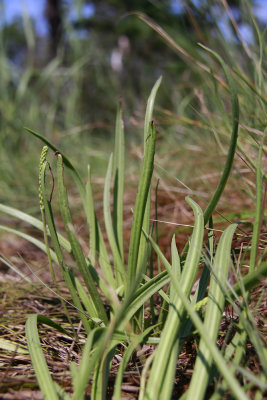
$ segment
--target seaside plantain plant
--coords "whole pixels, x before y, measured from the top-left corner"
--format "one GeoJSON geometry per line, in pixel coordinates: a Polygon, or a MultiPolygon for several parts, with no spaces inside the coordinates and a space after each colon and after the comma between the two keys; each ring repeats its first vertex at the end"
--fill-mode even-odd
{"type": "Polygon", "coordinates": [[[208,246],[204,252],[204,228],[207,223],[212,233],[212,214],[223,192],[231,170],[237,143],[239,107],[235,88],[228,68],[217,54],[206,48],[217,60],[224,70],[232,105],[232,124],[230,144],[226,162],[217,188],[204,213],[196,202],[189,197],[185,199],[193,211],[195,221],[192,236],[179,257],[174,236],[171,243],[171,264],[165,257],[154,239],[150,226],[151,188],[156,140],[156,128],[152,118],[155,97],[161,82],[161,78],[155,83],[147,103],[144,128],[144,151],[131,229],[127,265],[123,233],[123,209],[125,158],[124,132],[120,104],[117,111],[114,154],[110,156],[104,187],[103,210],[108,246],[105,241],[95,212],[90,170],[88,165],[88,178],[85,184],[67,156],[41,135],[33,131],[27,130],[45,143],[40,160],[39,183],[41,221],[18,210],[1,204],[0,211],[24,221],[43,232],[45,243],[27,234],[1,225],[0,229],[14,233],[35,244],[47,254],[51,273],[58,295],[62,298],[54,269],[59,267],[86,335],[86,341],[83,347],[80,362],[70,364],[74,392],[70,396],[51,377],[41,345],[38,330],[38,323],[45,324],[69,336],[78,335],[63,300],[62,304],[72,329],[71,333],[47,317],[37,314],[30,315],[26,323],[26,334],[29,352],[39,385],[45,399],[83,399],[88,385],[91,382],[91,399],[106,399],[112,359],[121,343],[125,348],[114,384],[113,400],[120,400],[124,375],[133,353],[144,343],[155,345],[155,350],[147,360],[142,360],[142,367],[139,400],[171,399],[176,374],[177,360],[184,342],[193,335],[200,338],[198,356],[189,389],[182,396],[188,399],[203,399],[211,379],[216,383],[213,396],[215,400],[228,390],[237,399],[248,399],[247,390],[251,382],[257,387],[258,399],[267,387],[264,378],[267,374],[266,349],[261,338],[253,324],[253,320],[247,301],[250,290],[267,274],[267,263],[256,258],[260,223],[262,191],[262,171],[261,164],[263,139],[261,143],[257,166],[257,206],[251,253],[251,271],[231,288],[227,281],[231,258],[232,239],[238,224],[232,224],[223,232],[216,250],[213,235],[209,235],[208,246]],[[70,172],[80,194],[89,229],[89,254],[85,254],[80,244],[73,221],[63,174],[70,172]],[[47,172],[50,167],[46,157],[50,148],[57,156],[57,178],[59,206],[66,237],[59,233],[55,225],[52,202],[48,195],[47,172]],[[219,350],[216,344],[226,302],[231,304],[239,317],[238,328],[226,350],[219,350]],[[151,324],[145,327],[143,309],[155,293],[162,297],[168,311],[161,324],[151,324]],[[242,364],[247,336],[252,341],[262,365],[262,376],[249,375],[242,364]],[[151,257],[151,251],[155,252],[164,267],[163,271],[150,278],[147,271],[148,261],[151,257]],[[64,251],[72,255],[79,272],[79,277],[70,269],[64,257],[64,251]],[[200,265],[204,266],[193,297],[191,293],[200,265]],[[111,310],[107,315],[106,304],[111,310]]]}

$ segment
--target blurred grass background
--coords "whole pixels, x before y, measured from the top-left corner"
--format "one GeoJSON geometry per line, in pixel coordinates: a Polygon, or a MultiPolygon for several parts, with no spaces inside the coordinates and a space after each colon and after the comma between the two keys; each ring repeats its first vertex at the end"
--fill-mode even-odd
{"type": "MultiPolygon", "coordinates": [[[[101,185],[114,139],[115,114],[118,100],[122,102],[129,162],[126,173],[129,187],[136,186],[146,98],[157,78],[162,75],[163,81],[158,97],[155,115],[158,133],[156,165],[156,176],[161,178],[161,186],[172,200],[177,194],[189,191],[176,180],[182,181],[193,190],[199,191],[204,203],[213,191],[224,163],[229,137],[229,95],[219,67],[197,44],[199,42],[217,51],[232,69],[241,105],[240,142],[251,158],[256,157],[259,139],[266,126],[266,62],[263,56],[266,49],[264,12],[258,12],[263,4],[259,1],[218,0],[150,1],[133,0],[128,1],[47,0],[40,2],[39,19],[30,17],[30,2],[21,3],[21,14],[10,20],[7,2],[1,1],[2,15],[0,33],[0,166],[1,170],[0,193],[1,201],[31,212],[38,212],[38,161],[41,144],[27,133],[23,127],[31,128],[45,136],[68,154],[76,167],[85,175],[88,161],[91,165],[93,177],[101,185]],[[209,68],[218,75],[216,80],[209,73],[209,68]],[[46,28],[41,30],[41,19],[46,28]]],[[[250,179],[251,170],[240,153],[236,158],[230,186],[231,200],[226,196],[225,207],[230,204],[231,208],[249,207],[249,198],[253,196],[253,185],[250,179]]]]}

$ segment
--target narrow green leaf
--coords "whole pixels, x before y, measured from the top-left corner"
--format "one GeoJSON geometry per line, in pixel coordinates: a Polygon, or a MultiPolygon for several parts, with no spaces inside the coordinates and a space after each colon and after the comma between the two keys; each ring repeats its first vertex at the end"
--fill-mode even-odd
{"type": "MultiPolygon", "coordinates": [[[[224,356],[225,360],[228,361],[233,357],[233,363],[240,365],[242,360],[245,356],[246,351],[247,333],[243,328],[241,324],[239,323],[238,329],[235,334],[233,338],[227,347],[224,356]]],[[[221,400],[222,396],[227,390],[228,386],[225,380],[223,380],[218,382],[218,383],[213,396],[212,395],[213,400],[221,400]]],[[[236,370],[233,364],[230,367],[234,376],[235,372],[236,374],[236,370]]]]}
{"type": "MultiPolygon", "coordinates": [[[[50,202],[47,198],[46,194],[45,179],[45,173],[46,163],[44,163],[41,169],[40,174],[40,179],[42,195],[42,200],[44,208],[45,217],[48,227],[50,233],[51,239],[56,255],[57,259],[57,263],[61,270],[63,277],[71,295],[74,305],[76,308],[82,321],[84,328],[88,334],[90,327],[86,316],[82,311],[82,306],[78,297],[74,286],[71,272],[65,263],[59,240],[58,234],[55,226],[53,214],[50,202]]],[[[66,308],[65,311],[72,326],[71,319],[66,308]]],[[[63,302],[63,309],[65,306],[63,302]]],[[[50,254],[52,255],[51,249],[50,254]]],[[[59,297],[62,299],[62,296],[59,297]]]]}
{"type": "Polygon", "coordinates": [[[110,368],[112,364],[112,359],[116,351],[117,341],[114,345],[114,340],[110,343],[110,347],[107,352],[103,355],[99,361],[94,373],[92,389],[91,390],[91,398],[94,399],[103,399],[103,400],[107,398],[107,387],[108,385],[110,368]]]}
{"type": "MultiPolygon", "coordinates": [[[[221,318],[222,318],[225,301],[225,295],[221,288],[220,283],[217,281],[220,280],[224,283],[227,279],[229,271],[230,255],[233,235],[236,229],[237,225],[233,224],[226,229],[222,235],[216,252],[212,269],[216,274],[216,279],[213,274],[211,277],[207,307],[205,314],[204,326],[209,333],[210,342],[216,344],[221,318]]],[[[201,338],[198,355],[194,368],[193,374],[188,391],[187,398],[196,398],[200,400],[204,398],[211,372],[212,358],[209,348],[203,340],[203,338],[201,338]]]]}
{"type": "MultiPolygon", "coordinates": [[[[63,154],[61,154],[64,164],[69,170],[75,182],[81,196],[85,212],[87,217],[88,223],[90,222],[88,216],[90,213],[90,203],[87,196],[85,187],[79,174],[72,164],[68,157],[63,154]]],[[[97,233],[99,240],[99,262],[104,271],[109,268],[108,263],[108,255],[105,246],[102,234],[100,228],[97,223],[97,233]]],[[[25,128],[27,131],[44,142],[51,149],[56,152],[59,152],[59,149],[43,136],[36,132],[30,129],[25,128]]],[[[61,244],[61,239],[59,234],[60,242],[61,244]]]]}
{"type": "Polygon", "coordinates": [[[90,241],[89,245],[90,249],[89,252],[89,256],[93,264],[95,263],[97,251],[99,251],[99,248],[97,238],[97,225],[95,213],[93,194],[91,182],[91,168],[89,164],[88,166],[88,176],[86,186],[86,199],[88,206],[88,213],[87,218],[89,230],[89,235],[90,241]]]}
{"type": "MultiPolygon", "coordinates": [[[[0,256],[0,260],[3,265],[5,265],[12,270],[19,276],[24,280],[29,283],[33,282],[32,281],[28,276],[23,274],[10,260],[5,257],[4,258],[0,256]]],[[[1,230],[1,225],[0,228],[1,230]]]]}
{"type": "MultiPolygon", "coordinates": [[[[178,335],[184,321],[185,314],[183,304],[180,298],[176,294],[173,298],[173,302],[169,307],[169,313],[163,330],[161,335],[161,339],[158,347],[156,351],[146,390],[146,398],[157,399],[163,398],[167,400],[171,393],[173,385],[176,368],[177,354],[177,348],[178,335]],[[174,362],[170,366],[170,359],[174,362]],[[168,376],[168,382],[166,380],[168,376]]],[[[195,224],[190,245],[189,250],[183,270],[180,279],[184,295],[188,297],[192,289],[196,275],[202,248],[204,229],[204,222],[202,210],[191,198],[186,198],[187,201],[193,209],[195,218],[195,224]]],[[[163,264],[168,271],[172,268],[153,239],[149,237],[154,249],[159,256],[163,264]]],[[[178,280],[177,274],[174,279],[178,280]]]]}
{"type": "Polygon", "coordinates": [[[50,374],[44,355],[42,350],[38,332],[37,327],[37,320],[38,318],[36,314],[30,315],[26,323],[26,336],[28,347],[32,362],[35,373],[41,390],[45,400],[58,400],[59,398],[53,381],[50,374]]]}
{"type": "MultiPolygon", "coordinates": [[[[177,279],[179,279],[181,275],[181,271],[180,260],[178,252],[176,245],[175,239],[175,235],[173,235],[171,245],[171,250],[172,264],[173,272],[177,277],[177,279]]],[[[175,295],[175,291],[172,284],[170,286],[170,301],[173,303],[175,295]]]]}
{"type": "Polygon", "coordinates": [[[131,232],[129,251],[128,266],[128,288],[134,284],[138,272],[137,269],[137,265],[142,227],[145,212],[147,197],[149,190],[152,176],[154,160],[156,133],[155,127],[153,121],[150,125],[150,135],[147,137],[143,163],[141,173],[136,201],[135,205],[133,221],[131,232]]]}
{"type": "Polygon", "coordinates": [[[107,316],[102,301],[95,285],[93,277],[88,266],[80,245],[77,239],[72,221],[71,214],[69,208],[67,195],[63,180],[63,167],[62,158],[60,154],[58,154],[58,161],[57,165],[58,171],[59,198],[60,209],[65,228],[70,242],[74,257],[76,261],[85,283],[92,298],[96,309],[98,313],[98,317],[107,325],[107,316]]]}
{"type": "MultiPolygon", "coordinates": [[[[249,291],[262,282],[267,276],[267,262],[266,262],[261,265],[255,270],[249,273],[240,281],[234,284],[231,291],[229,290],[227,291],[228,295],[226,298],[226,302],[230,304],[231,302],[232,293],[235,293],[236,296],[239,296],[246,291],[249,291]]],[[[205,297],[195,305],[195,309],[196,311],[201,309],[201,308],[207,304],[208,298],[209,297],[205,297]]]]}
{"type": "MultiPolygon", "coordinates": [[[[22,11],[22,17],[24,32],[27,45],[29,54],[30,55],[34,52],[34,48],[36,44],[35,36],[35,32],[33,22],[31,18],[25,5],[26,4],[23,4],[22,11]]],[[[33,61],[33,57],[31,55],[31,61],[33,61]]]]}
{"type": "MultiPolygon", "coordinates": [[[[157,92],[161,83],[162,77],[160,77],[156,82],[153,87],[147,102],[146,112],[145,116],[144,127],[144,153],[146,150],[146,143],[149,137],[150,133],[150,124],[152,120],[153,114],[154,104],[157,92]]],[[[148,250],[147,241],[144,235],[141,235],[140,239],[139,250],[138,258],[137,271],[143,271],[147,263],[148,255],[148,250]]],[[[149,232],[150,228],[151,201],[151,189],[149,184],[149,190],[146,197],[146,204],[143,219],[142,228],[146,231],[144,232],[149,232]]]]}
{"type": "Polygon", "coordinates": [[[208,330],[205,327],[197,313],[194,308],[190,303],[182,287],[182,284],[177,280],[172,271],[170,267],[166,264],[166,268],[167,268],[174,285],[177,294],[181,300],[184,306],[192,321],[202,338],[206,345],[208,346],[213,359],[218,369],[221,373],[225,379],[231,391],[235,397],[239,400],[248,400],[248,398],[238,382],[233,375],[224,359],[222,355],[215,344],[210,341],[209,334],[208,330]]]}
{"type": "MultiPolygon", "coordinates": [[[[93,194],[91,182],[90,167],[88,164],[88,178],[86,186],[86,200],[88,206],[86,210],[87,220],[89,229],[90,239],[90,260],[94,266],[96,259],[98,259],[102,272],[106,282],[108,282],[111,287],[115,288],[116,286],[111,265],[109,259],[109,257],[100,227],[95,213],[93,194]]],[[[111,297],[106,289],[106,285],[104,281],[103,283],[101,275],[99,283],[101,289],[106,296],[109,298],[111,297]]]]}
{"type": "Polygon", "coordinates": [[[169,277],[164,270],[163,272],[151,279],[134,292],[134,298],[130,300],[129,305],[125,311],[125,320],[129,320],[133,317],[137,310],[141,308],[149,298],[159,291],[163,287],[170,281],[169,277]]]}
{"type": "Polygon", "coordinates": [[[117,244],[122,262],[124,263],[123,226],[123,221],[124,199],[123,200],[124,192],[124,185],[125,163],[125,147],[124,128],[123,124],[121,108],[121,104],[118,103],[117,115],[116,119],[115,138],[114,156],[113,163],[114,194],[113,209],[114,233],[116,238],[117,244]]]}
{"type": "Polygon", "coordinates": [[[261,225],[263,205],[262,203],[263,197],[262,167],[261,166],[262,160],[263,148],[265,136],[267,129],[261,140],[259,148],[257,164],[256,171],[256,203],[255,218],[253,226],[253,232],[251,244],[250,263],[250,267],[252,271],[256,268],[258,251],[259,240],[261,225]]]}
{"type": "Polygon", "coordinates": [[[106,229],[107,234],[111,250],[113,255],[115,274],[117,283],[117,287],[125,284],[126,280],[126,271],[122,259],[118,245],[113,227],[110,206],[110,201],[111,179],[113,158],[111,154],[107,170],[104,189],[103,207],[104,209],[104,217],[106,229]]]}
{"type": "Polygon", "coordinates": [[[228,83],[230,90],[230,94],[232,110],[232,130],[229,148],[223,172],[221,176],[220,180],[211,200],[210,201],[204,213],[204,218],[205,224],[207,223],[217,205],[220,198],[222,194],[230,174],[234,158],[236,147],[238,134],[239,116],[239,105],[235,87],[231,75],[227,66],[219,55],[215,52],[204,45],[199,45],[204,49],[211,54],[218,60],[222,67],[228,83]]]}
{"type": "MultiPolygon", "coordinates": [[[[18,230],[1,225],[0,226],[0,230],[2,230],[13,234],[24,239],[33,244],[37,247],[41,249],[45,254],[46,252],[46,247],[44,243],[38,239],[37,239],[34,237],[23,232],[18,231],[18,230]]],[[[50,249],[52,259],[57,263],[57,259],[56,255],[54,251],[50,249]]]]}
{"type": "Polygon", "coordinates": [[[85,345],[83,349],[82,356],[79,367],[77,371],[74,387],[74,392],[72,400],[80,400],[84,398],[84,394],[91,375],[99,362],[101,355],[103,351],[105,337],[103,328],[95,328],[88,336],[85,345]]]}
{"type": "MultiPolygon", "coordinates": [[[[20,220],[27,223],[41,231],[43,231],[43,222],[38,219],[33,217],[26,213],[22,212],[19,210],[15,208],[1,204],[0,205],[0,211],[20,220]]],[[[68,252],[70,253],[71,251],[71,247],[69,241],[68,241],[60,234],[58,234],[58,238],[61,246],[68,252]]]]}
{"type": "Polygon", "coordinates": [[[115,385],[113,394],[112,399],[115,400],[121,400],[121,392],[122,388],[121,388],[123,380],[123,375],[127,367],[129,361],[132,355],[132,354],[139,344],[142,343],[154,327],[155,326],[151,326],[148,328],[142,333],[133,337],[131,337],[131,341],[129,345],[125,351],[122,359],[120,363],[118,371],[116,375],[115,385]]]}
{"type": "Polygon", "coordinates": [[[87,294],[81,283],[77,277],[75,277],[75,285],[80,298],[83,304],[89,315],[91,320],[92,320],[100,326],[102,326],[103,323],[102,322],[99,318],[98,320],[98,313],[96,309],[95,310],[95,305],[90,295],[87,294]]]}
{"type": "Polygon", "coordinates": [[[149,135],[149,127],[151,122],[153,118],[153,114],[155,99],[162,80],[162,77],[160,77],[156,82],[153,87],[151,91],[150,95],[148,99],[147,104],[145,116],[144,129],[144,147],[146,144],[146,142],[149,135]]]}
{"type": "Polygon", "coordinates": [[[241,80],[262,100],[265,104],[266,106],[267,104],[267,99],[265,95],[259,91],[257,87],[243,74],[242,73],[240,70],[236,69],[234,69],[234,71],[241,80]]]}

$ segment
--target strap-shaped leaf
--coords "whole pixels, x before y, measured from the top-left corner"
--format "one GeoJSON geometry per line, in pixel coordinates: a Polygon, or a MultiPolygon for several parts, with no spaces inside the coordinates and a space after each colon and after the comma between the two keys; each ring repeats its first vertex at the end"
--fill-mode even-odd
{"type": "Polygon", "coordinates": [[[95,328],[88,336],[86,342],[83,348],[82,356],[81,360],[77,369],[77,373],[74,374],[76,378],[73,382],[74,386],[74,392],[72,400],[78,400],[83,399],[86,387],[92,374],[100,359],[104,349],[105,331],[101,328],[95,328]]]}
{"type": "MultiPolygon", "coordinates": [[[[147,102],[146,112],[145,116],[144,127],[144,153],[146,150],[146,143],[150,134],[150,122],[152,122],[154,105],[157,92],[161,83],[162,77],[160,77],[156,82],[153,87],[147,102]]],[[[144,235],[141,235],[139,249],[137,271],[143,271],[146,266],[148,257],[148,250],[147,241],[144,235]]],[[[146,205],[143,219],[142,228],[146,231],[144,232],[149,232],[150,228],[151,200],[151,190],[150,188],[147,194],[146,205]]]]}
{"type": "Polygon", "coordinates": [[[59,240],[58,233],[55,226],[53,214],[50,202],[47,198],[46,193],[45,180],[46,164],[45,162],[42,166],[40,173],[40,180],[41,190],[43,194],[42,198],[43,204],[45,217],[49,232],[50,232],[51,239],[57,259],[58,266],[59,266],[62,272],[63,277],[71,295],[74,305],[78,311],[84,327],[87,333],[91,330],[86,316],[82,310],[82,306],[73,283],[71,272],[65,263],[59,240]]]}
{"type": "MultiPolygon", "coordinates": [[[[237,380],[232,373],[218,348],[214,343],[210,341],[209,332],[202,322],[196,311],[194,310],[194,306],[191,304],[183,290],[181,283],[177,280],[169,266],[165,265],[168,270],[177,294],[181,300],[186,310],[204,342],[208,346],[213,359],[218,369],[226,381],[228,386],[233,394],[237,399],[244,400],[248,400],[248,398],[237,380]]],[[[156,399],[159,397],[152,397],[156,399]]]]}
{"type": "Polygon", "coordinates": [[[148,195],[152,176],[154,161],[155,148],[156,136],[156,132],[155,127],[153,122],[151,122],[149,131],[150,133],[147,137],[143,163],[141,173],[136,201],[134,210],[134,214],[130,240],[129,252],[128,265],[128,288],[135,284],[136,277],[138,272],[137,269],[137,265],[142,228],[146,205],[148,195]]]}
{"type": "MultiPolygon", "coordinates": [[[[183,324],[184,308],[182,301],[175,292],[175,295],[172,294],[173,302],[169,307],[169,313],[163,330],[161,335],[161,339],[155,355],[147,386],[146,393],[147,397],[153,399],[168,399],[171,392],[170,388],[173,384],[176,369],[178,342],[178,334],[183,324]]],[[[191,199],[187,197],[187,201],[193,209],[195,218],[195,223],[191,241],[185,264],[180,278],[179,279],[184,295],[188,297],[192,289],[195,279],[201,254],[204,230],[204,220],[201,208],[191,199]]],[[[154,249],[159,256],[161,260],[168,271],[173,269],[168,262],[153,239],[150,236],[149,239],[154,249]]],[[[178,280],[177,272],[174,279],[178,280]]]]}
{"type": "Polygon", "coordinates": [[[106,229],[107,234],[111,250],[113,255],[115,274],[117,283],[117,287],[125,284],[126,278],[126,271],[122,259],[116,235],[113,226],[110,205],[110,200],[111,180],[112,170],[113,158],[112,154],[111,154],[107,170],[104,189],[104,197],[103,201],[104,213],[104,217],[106,229]]]}
{"type": "Polygon", "coordinates": [[[253,270],[256,268],[258,251],[259,240],[261,227],[261,223],[263,216],[263,212],[264,206],[262,202],[263,200],[263,186],[262,177],[263,179],[262,172],[262,159],[264,140],[266,135],[267,129],[266,129],[260,143],[257,162],[256,173],[256,203],[255,218],[253,226],[253,232],[251,245],[250,262],[250,269],[253,270]]]}
{"type": "Polygon", "coordinates": [[[232,130],[229,148],[225,164],[224,169],[219,182],[211,200],[210,201],[204,213],[204,218],[205,224],[207,223],[217,205],[220,198],[222,194],[230,174],[234,159],[235,152],[236,148],[238,135],[239,115],[239,104],[237,95],[234,83],[228,67],[220,56],[214,51],[205,46],[201,45],[200,46],[215,57],[221,65],[223,69],[227,82],[229,86],[231,102],[232,110],[232,130]]]}
{"type": "MultiPolygon", "coordinates": [[[[26,336],[28,347],[32,362],[35,373],[41,390],[45,400],[58,400],[59,398],[54,381],[52,379],[44,356],[41,345],[38,332],[37,326],[37,322],[40,317],[36,314],[32,314],[34,315],[30,315],[26,323],[26,336]]],[[[46,323],[62,331],[62,328],[47,318],[46,323]]],[[[68,333],[64,329],[64,333],[68,333]]]]}
{"type": "Polygon", "coordinates": [[[155,326],[151,326],[145,330],[142,334],[137,335],[133,337],[131,342],[125,351],[117,373],[116,374],[116,378],[114,390],[113,395],[113,400],[121,400],[121,391],[122,389],[123,375],[127,367],[129,361],[132,354],[139,344],[141,344],[155,326]]]}
{"type": "MultiPolygon", "coordinates": [[[[43,222],[38,219],[29,215],[29,214],[23,212],[13,207],[8,206],[1,204],[0,205],[0,211],[6,214],[25,222],[41,231],[43,231],[43,222]]],[[[69,241],[66,239],[60,234],[58,234],[58,237],[60,244],[66,251],[70,253],[71,251],[71,247],[69,241]]]]}
{"type": "MultiPolygon", "coordinates": [[[[90,250],[89,254],[91,263],[95,265],[97,258],[106,282],[113,288],[116,287],[112,269],[108,253],[98,221],[95,212],[92,186],[91,179],[90,167],[88,164],[88,179],[86,185],[86,199],[87,205],[86,212],[88,225],[89,229],[90,239],[90,250]]],[[[100,275],[99,285],[101,289],[108,299],[110,295],[106,289],[106,284],[102,280],[100,275]]]]}
{"type": "MultiPolygon", "coordinates": [[[[237,226],[236,223],[228,227],[221,236],[211,269],[216,273],[216,278],[212,273],[210,283],[207,307],[205,314],[204,326],[209,333],[210,341],[216,344],[219,329],[225,303],[225,295],[220,285],[219,281],[226,282],[229,272],[230,258],[232,239],[237,226]]],[[[201,338],[198,355],[194,368],[194,370],[187,396],[189,399],[197,398],[200,400],[204,398],[210,375],[211,372],[212,358],[209,348],[201,338]]]]}
{"type": "Polygon", "coordinates": [[[75,234],[75,232],[68,203],[67,195],[63,180],[63,165],[62,158],[60,154],[58,154],[58,160],[57,164],[58,172],[59,200],[60,209],[65,229],[67,233],[71,246],[73,254],[88,290],[93,300],[95,307],[96,315],[107,325],[107,316],[102,301],[95,285],[94,279],[87,264],[85,257],[83,253],[79,242],[75,234]]]}
{"type": "Polygon", "coordinates": [[[125,164],[125,146],[124,127],[122,117],[121,105],[119,101],[118,106],[116,119],[115,138],[114,154],[113,163],[113,177],[114,181],[113,196],[114,199],[113,204],[113,214],[114,232],[121,259],[124,264],[124,257],[123,234],[123,227],[124,193],[124,186],[125,164]]]}

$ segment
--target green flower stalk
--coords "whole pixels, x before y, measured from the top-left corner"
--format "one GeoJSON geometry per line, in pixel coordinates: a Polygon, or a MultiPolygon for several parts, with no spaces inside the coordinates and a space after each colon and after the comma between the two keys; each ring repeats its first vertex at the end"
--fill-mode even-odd
{"type": "Polygon", "coordinates": [[[46,161],[47,154],[48,150],[48,146],[44,146],[41,153],[39,167],[39,198],[40,206],[42,213],[42,218],[43,216],[44,209],[43,196],[41,182],[42,170],[43,166],[46,161]]]}

